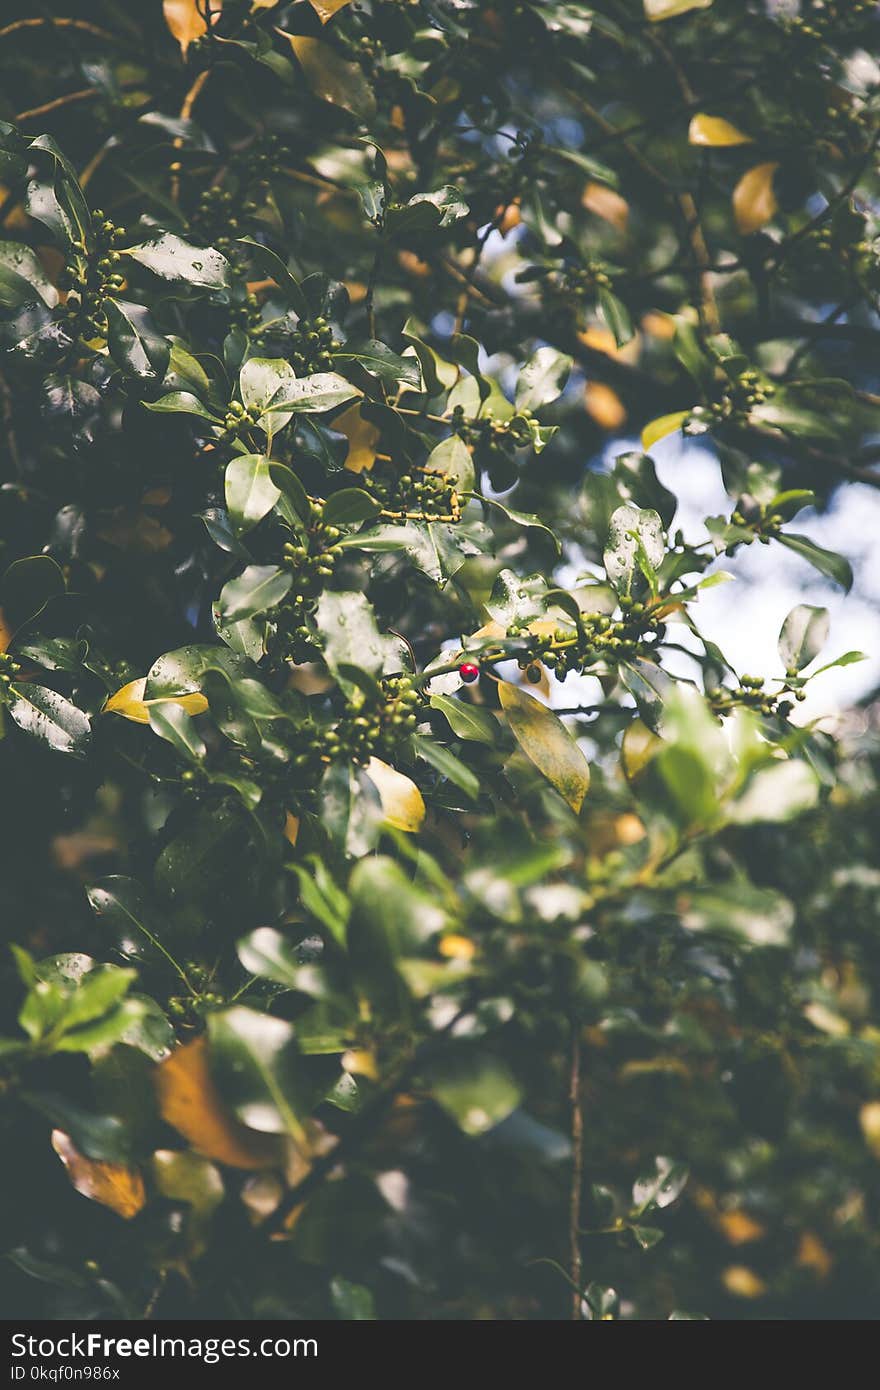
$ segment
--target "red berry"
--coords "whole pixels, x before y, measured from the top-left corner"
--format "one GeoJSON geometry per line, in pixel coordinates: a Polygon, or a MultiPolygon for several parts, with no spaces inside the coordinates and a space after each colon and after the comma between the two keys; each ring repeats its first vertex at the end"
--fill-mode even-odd
{"type": "Polygon", "coordinates": [[[480,672],[478,666],[472,663],[464,663],[459,666],[459,677],[466,683],[472,683],[478,679],[480,672]]]}

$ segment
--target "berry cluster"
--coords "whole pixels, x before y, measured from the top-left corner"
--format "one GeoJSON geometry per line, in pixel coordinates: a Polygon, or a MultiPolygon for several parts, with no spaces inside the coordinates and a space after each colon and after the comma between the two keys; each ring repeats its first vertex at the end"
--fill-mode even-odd
{"type": "Polygon", "coordinates": [[[20,669],[18,664],[10,654],[5,652],[0,654],[0,701],[8,693],[8,689],[13,679],[20,669]]]}
{"type": "Polygon", "coordinates": [[[719,398],[705,406],[696,406],[691,412],[685,427],[685,433],[700,433],[707,428],[732,421],[744,422],[755,407],[762,404],[775,393],[775,386],[756,370],[747,368],[734,380],[730,382],[719,398]]]}
{"type": "Polygon", "coordinates": [[[531,441],[529,422],[532,418],[532,413],[526,409],[507,419],[496,419],[490,405],[480,418],[467,419],[462,406],[455,406],[450,421],[453,432],[473,448],[478,466],[489,468],[493,463],[510,457],[512,451],[529,445],[531,441]]]}
{"type": "Polygon", "coordinates": [[[301,798],[305,790],[312,790],[328,764],[336,760],[365,766],[373,756],[392,757],[400,752],[400,739],[415,731],[418,723],[417,707],[423,699],[408,676],[400,675],[383,680],[379,697],[369,697],[362,693],[352,700],[336,723],[302,729],[297,748],[290,760],[290,767],[295,774],[294,784],[289,790],[288,800],[301,798]]]}
{"type": "Polygon", "coordinates": [[[312,319],[301,318],[289,341],[289,354],[291,362],[298,375],[305,375],[331,370],[333,363],[331,354],[342,346],[341,342],[335,338],[332,326],[324,316],[319,315],[312,319]]]}
{"type": "Polygon", "coordinates": [[[507,637],[525,639],[528,648],[517,657],[520,667],[535,684],[540,678],[539,662],[551,669],[561,681],[572,671],[581,673],[596,666],[614,663],[622,658],[636,656],[651,657],[656,646],[665,636],[666,628],[658,609],[624,595],[619,598],[621,616],[617,619],[605,614],[583,614],[578,630],[560,627],[549,633],[535,634],[530,631],[528,619],[514,621],[507,629],[507,637]]]}
{"type": "Polygon", "coordinates": [[[745,707],[765,716],[777,715],[782,718],[788,718],[794,708],[791,698],[782,698],[787,695],[800,702],[806,698],[805,691],[785,689],[775,694],[766,690],[764,678],[751,675],[743,675],[738,686],[733,689],[718,687],[707,689],[706,694],[714,714],[721,715],[731,712],[736,707],[745,707]]]}
{"type": "Polygon", "coordinates": [[[117,270],[121,257],[117,246],[126,239],[125,231],[97,209],[92,213],[92,238],[93,248],[89,253],[81,243],[75,244],[58,278],[58,287],[68,290],[67,312],[73,331],[87,340],[106,339],[107,323],[104,300],[117,294],[124,288],[126,278],[117,270]]]}
{"type": "Polygon", "coordinates": [[[382,519],[394,521],[440,521],[456,523],[461,519],[460,499],[447,475],[416,468],[396,478],[370,474],[365,477],[366,488],[382,505],[382,519]]]}
{"type": "Polygon", "coordinates": [[[219,438],[220,443],[230,444],[256,426],[260,418],[261,411],[253,407],[247,409],[239,400],[232,400],[228,405],[224,419],[224,429],[219,438]]]}

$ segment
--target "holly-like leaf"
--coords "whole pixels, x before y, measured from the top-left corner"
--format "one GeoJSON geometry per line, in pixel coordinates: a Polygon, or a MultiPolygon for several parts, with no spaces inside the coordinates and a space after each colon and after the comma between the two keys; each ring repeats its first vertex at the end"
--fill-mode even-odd
{"type": "Polygon", "coordinates": [[[523,752],[563,797],[576,814],[580,811],[590,783],[590,769],[586,759],[557,715],[533,696],[508,682],[500,681],[498,687],[500,702],[510,728],[523,752]]]}
{"type": "Polygon", "coordinates": [[[193,246],[172,232],[163,232],[153,240],[141,244],[121,249],[121,254],[127,256],[162,279],[189,284],[194,287],[215,290],[223,289],[229,284],[230,268],[226,258],[215,249],[193,246]]]}
{"type": "Polygon", "coordinates": [[[830,616],[827,609],[808,605],[797,605],[786,617],[781,630],[778,645],[779,654],[787,673],[796,673],[811,663],[825,643],[830,625],[830,616]]]}

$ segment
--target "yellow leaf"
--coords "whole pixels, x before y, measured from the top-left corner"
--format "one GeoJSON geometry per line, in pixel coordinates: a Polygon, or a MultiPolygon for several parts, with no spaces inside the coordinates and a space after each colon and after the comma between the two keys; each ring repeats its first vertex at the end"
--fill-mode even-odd
{"type": "Polygon", "coordinates": [[[778,162],[768,162],[753,167],[744,174],[735,187],[733,194],[733,208],[738,230],[744,235],[753,234],[774,217],[778,207],[773,185],[773,177],[778,166],[778,162]]]}
{"type": "Polygon", "coordinates": [[[523,690],[507,682],[498,681],[499,699],[513,734],[524,753],[560,793],[574,811],[579,813],[590,782],[590,771],[587,761],[561,721],[549,708],[523,690]]]}
{"type": "Polygon", "coordinates": [[[651,22],[658,22],[678,16],[692,10],[708,8],[712,4],[712,0],[644,0],[645,15],[651,22]]]}
{"type": "Polygon", "coordinates": [[[661,340],[671,340],[675,337],[676,327],[674,318],[670,315],[656,311],[649,311],[643,316],[641,326],[648,335],[661,340]]]}
{"type": "Polygon", "coordinates": [[[226,1109],[209,1071],[206,1038],[201,1037],[177,1049],[168,1060],[157,1066],[154,1077],[162,1117],[185,1138],[198,1153],[232,1167],[244,1169],[258,1169],[281,1165],[284,1157],[284,1141],[278,1136],[259,1133],[244,1126],[226,1109]]]}
{"type": "Polygon", "coordinates": [[[407,777],[377,758],[372,756],[366,767],[367,774],[377,788],[385,821],[395,828],[410,833],[420,830],[425,817],[425,805],[419,788],[407,777]]]}
{"type": "Polygon", "coordinates": [[[596,381],[588,381],[585,386],[585,404],[587,411],[596,424],[603,430],[610,433],[619,431],[626,422],[627,412],[625,407],[616,392],[607,384],[596,381]]]}
{"type": "Polygon", "coordinates": [[[796,1262],[799,1267],[813,1270],[821,1280],[827,1278],[833,1266],[833,1260],[831,1255],[820,1239],[812,1231],[804,1231],[801,1236],[798,1247],[796,1262]]]}
{"type": "Polygon", "coordinates": [[[621,748],[621,762],[624,773],[628,781],[634,781],[646,767],[662,746],[662,741],[648,729],[641,719],[635,719],[628,725],[623,737],[621,748]]]}
{"type": "Polygon", "coordinates": [[[173,703],[180,705],[188,715],[195,715],[203,713],[209,708],[207,698],[199,692],[195,692],[181,696],[144,700],[146,677],[127,683],[107,701],[104,707],[104,712],[113,712],[135,722],[148,724],[150,707],[173,703]]]}
{"type": "Polygon", "coordinates": [[[859,1114],[859,1121],[867,1146],[875,1157],[880,1159],[880,1101],[872,1101],[864,1104],[861,1108],[859,1114]]]}
{"type": "Polygon", "coordinates": [[[363,1049],[351,1049],[344,1053],[341,1060],[343,1069],[350,1074],[362,1076],[373,1081],[377,1081],[380,1075],[375,1055],[372,1051],[363,1049]]]}
{"type": "Polygon", "coordinates": [[[69,1136],[57,1128],[51,1135],[52,1146],[64,1165],[73,1186],[80,1194],[110,1208],[124,1219],[131,1219],[144,1207],[146,1200],[143,1178],[138,1170],[119,1164],[89,1159],[80,1153],[69,1136]]]}
{"type": "Polygon", "coordinates": [[[766,1229],[762,1224],[755,1220],[745,1211],[736,1209],[719,1212],[716,1217],[716,1223],[728,1242],[736,1246],[762,1239],[766,1234],[766,1229]]]}
{"type": "Polygon", "coordinates": [[[588,182],[582,194],[581,203],[584,208],[608,223],[621,233],[626,231],[629,214],[629,204],[621,195],[605,185],[594,182],[588,182]]]}
{"type": "Polygon", "coordinates": [[[225,1193],[223,1179],[217,1167],[206,1158],[187,1150],[157,1150],[152,1157],[152,1176],[156,1187],[162,1195],[174,1201],[186,1203],[190,1209],[186,1232],[188,1253],[191,1258],[197,1257],[204,1251],[207,1231],[212,1213],[223,1200],[225,1193]]]}
{"type": "Polygon", "coordinates": [[[730,1266],[722,1272],[722,1281],[727,1291],[734,1296],[750,1299],[760,1297],[766,1290],[766,1286],[763,1280],[752,1270],[744,1266],[730,1266]]]}
{"type": "Polygon", "coordinates": [[[7,649],[12,638],[12,632],[5,621],[2,609],[0,609],[0,654],[4,653],[7,649]]]}
{"type": "Polygon", "coordinates": [[[351,0],[309,0],[312,7],[324,25],[338,12],[351,2],[351,0]]]}
{"type": "Polygon", "coordinates": [[[455,933],[443,936],[438,943],[438,950],[441,955],[449,959],[455,959],[469,961],[473,958],[476,949],[473,940],[455,933]]]}
{"type": "Polygon", "coordinates": [[[645,826],[638,816],[630,812],[626,812],[616,818],[614,826],[617,842],[627,846],[640,842],[646,835],[645,826]]]}
{"type": "Polygon", "coordinates": [[[284,836],[292,846],[296,846],[300,825],[300,819],[287,810],[286,814],[284,830],[284,836]]]}
{"type": "Polygon", "coordinates": [[[724,118],[698,113],[693,116],[689,128],[689,143],[693,145],[712,147],[729,147],[752,143],[752,138],[744,133],[724,118]]]}
{"type": "Polygon", "coordinates": [[[358,473],[372,469],[376,455],[376,447],[380,438],[380,430],[362,415],[359,403],[354,403],[333,421],[333,429],[345,435],[349,443],[349,447],[345,462],[345,469],[358,473]]]}
{"type": "MultiPolygon", "coordinates": [[[[180,46],[182,55],[186,55],[189,44],[202,37],[207,33],[208,27],[205,17],[207,6],[203,1],[200,8],[198,0],[163,0],[163,11],[167,27],[180,46]]],[[[212,23],[216,18],[222,9],[222,0],[210,0],[212,23]]]]}
{"type": "Polygon", "coordinates": [[[641,441],[644,452],[649,452],[652,446],[667,436],[679,430],[689,415],[691,411],[685,410],[658,417],[647,425],[642,432],[641,441]]]}
{"type": "Polygon", "coordinates": [[[279,29],[277,33],[289,41],[309,88],[318,99],[343,108],[364,119],[376,114],[375,95],[360,66],[343,58],[330,44],[314,38],[289,33],[279,29]]]}

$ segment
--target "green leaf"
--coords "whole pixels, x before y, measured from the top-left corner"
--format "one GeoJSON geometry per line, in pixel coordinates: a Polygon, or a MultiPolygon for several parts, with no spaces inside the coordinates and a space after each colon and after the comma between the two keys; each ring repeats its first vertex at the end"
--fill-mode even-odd
{"type": "Polygon", "coordinates": [[[50,601],[65,592],[65,583],[62,570],[54,560],[44,555],[33,555],[16,561],[8,567],[0,580],[0,604],[7,624],[13,631],[39,615],[50,601]]]}
{"type": "Polygon", "coordinates": [[[851,565],[845,557],[822,548],[806,536],[790,533],[780,533],[776,538],[781,544],[806,560],[821,573],[838,584],[848,593],[853,583],[853,574],[851,565]]]}
{"type": "Polygon", "coordinates": [[[373,518],[381,509],[381,504],[367,492],[365,488],[344,488],[330,495],[323,508],[323,522],[328,525],[337,526],[356,525],[373,518]]]}
{"type": "Polygon", "coordinates": [[[198,288],[217,290],[225,288],[230,282],[230,267],[225,257],[215,249],[192,246],[174,233],[164,232],[151,241],[121,249],[120,254],[127,256],[159,277],[173,282],[182,282],[198,288]]]}
{"type": "Polygon", "coordinates": [[[619,592],[625,595],[643,592],[647,587],[656,593],[655,574],[665,555],[665,546],[662,520],[656,511],[626,504],[614,511],[610,519],[608,540],[603,559],[608,578],[619,592]]]}
{"type": "Polygon", "coordinates": [[[505,1063],[500,1059],[488,1053],[462,1049],[458,1052],[450,1052],[444,1062],[431,1069],[429,1083],[432,1095],[466,1134],[473,1136],[484,1134],[512,1114],[520,1103],[521,1091],[505,1063]]]}
{"type": "Polygon", "coordinates": [[[421,385],[421,372],[417,358],[400,356],[382,342],[370,340],[362,344],[347,346],[344,350],[335,352],[332,359],[337,363],[351,361],[359,364],[370,374],[390,386],[406,385],[418,390],[421,385]]]}
{"type": "Polygon", "coordinates": [[[470,451],[459,436],[452,435],[433,448],[425,464],[425,471],[445,475],[451,485],[459,492],[467,492],[475,486],[474,464],[470,451]]]}
{"type": "Polygon", "coordinates": [[[234,457],[227,466],[225,476],[225,496],[229,516],[239,532],[248,531],[269,513],[281,496],[281,492],[272,479],[270,472],[270,461],[265,455],[247,454],[234,457]]]}
{"type": "Polygon", "coordinates": [[[808,605],[797,605],[786,617],[779,636],[778,647],[780,658],[787,673],[796,673],[811,663],[824,645],[830,626],[830,616],[827,609],[808,605]]]}
{"type": "Polygon", "coordinates": [[[659,1156],[654,1159],[654,1171],[636,1180],[632,1190],[632,1200],[636,1215],[640,1215],[646,1211],[657,1209],[664,1209],[674,1203],[681,1194],[688,1180],[689,1174],[687,1166],[680,1162],[666,1157],[659,1156]]]}
{"type": "Polygon", "coordinates": [[[91,724],[86,714],[70,701],[51,689],[25,682],[20,682],[11,687],[8,709],[13,720],[23,731],[41,740],[54,750],[83,758],[88,750],[91,734],[91,724]]]}
{"type": "Polygon", "coordinates": [[[634,337],[634,331],[631,318],[627,307],[620,299],[605,288],[600,288],[598,292],[599,305],[604,322],[613,336],[618,347],[622,347],[634,337]]]}
{"type": "Polygon", "coordinates": [[[220,592],[219,611],[226,622],[236,622],[266,611],[279,604],[289,591],[293,580],[291,572],[272,565],[250,565],[235,579],[228,581],[220,592]]]}
{"type": "Polygon", "coordinates": [[[204,759],[207,751],[205,743],[198,731],[192,717],[178,704],[171,700],[149,706],[149,723],[153,732],[170,744],[175,750],[188,761],[200,761],[204,759]]]}
{"type": "Polygon", "coordinates": [[[476,774],[447,748],[430,738],[413,735],[413,746],[416,753],[461,790],[472,800],[477,800],[480,792],[480,781],[476,774]]]}
{"type": "Polygon", "coordinates": [[[309,87],[316,97],[333,105],[344,108],[362,119],[369,119],[375,114],[376,102],[372,87],[360,66],[343,58],[337,50],[321,40],[279,30],[278,34],[290,43],[309,87]]]}
{"type": "Polygon", "coordinates": [[[282,1019],[240,1006],[210,1014],[208,1023],[211,1057],[223,1097],[243,1123],[250,1128],[266,1133],[288,1133],[304,1147],[305,1141],[302,1110],[303,1092],[302,1064],[296,1044],[294,1027],[282,1019]]]}
{"type": "Polygon", "coordinates": [[[104,302],[108,325],[108,349],[111,357],[124,372],[143,380],[163,379],[170,361],[170,346],[167,339],[158,331],[147,309],[143,306],[108,297],[104,302]]]}
{"type": "Polygon", "coordinates": [[[378,632],[373,608],[362,593],[324,590],[319,600],[316,611],[316,621],[323,640],[325,662],[335,677],[345,683],[353,671],[361,671],[374,679],[384,672],[392,650],[387,639],[378,632]]]}
{"type": "Polygon", "coordinates": [[[430,697],[430,705],[443,714],[454,734],[461,739],[478,741],[493,746],[497,743],[498,720],[486,709],[446,695],[436,694],[430,697]]]}
{"type": "Polygon", "coordinates": [[[58,293],[33,250],[29,247],[18,242],[0,240],[0,310],[13,310],[38,299],[49,308],[54,308],[58,303],[58,293]]]}
{"type": "Polygon", "coordinates": [[[207,420],[215,425],[222,426],[223,422],[221,418],[210,410],[203,402],[190,392],[184,391],[173,391],[155,401],[142,401],[144,408],[157,413],[178,413],[191,414],[207,420]]]}
{"type": "Polygon", "coordinates": [[[178,972],[180,967],[161,941],[167,925],[158,910],[148,899],[142,885],[135,880],[124,876],[110,876],[99,881],[86,889],[89,903],[98,920],[99,931],[105,932],[123,958],[138,964],[154,965],[163,960],[178,972]]]}
{"type": "Polygon", "coordinates": [[[590,783],[590,769],[585,757],[557,715],[533,696],[504,680],[498,683],[499,699],[512,733],[525,754],[560,793],[575,813],[580,811],[590,783]]]}
{"type": "Polygon", "coordinates": [[[299,282],[282,260],[269,248],[246,236],[237,239],[238,243],[246,248],[254,265],[264,275],[273,278],[300,319],[309,317],[308,305],[299,282]]]}
{"type": "Polygon", "coordinates": [[[282,411],[293,413],[301,412],[318,413],[332,409],[360,395],[360,391],[336,372],[323,372],[301,378],[289,380],[281,386],[276,396],[266,408],[266,414],[271,414],[282,411]]]}
{"type": "MultiPolygon", "coordinates": [[[[268,927],[261,927],[238,941],[236,950],[244,969],[254,976],[270,980],[291,990],[303,990],[308,981],[310,967],[302,962],[295,950],[280,932],[268,927]]],[[[310,987],[303,992],[313,993],[310,987]]]]}
{"type": "Polygon", "coordinates": [[[548,345],[538,349],[520,371],[516,387],[515,404],[518,411],[535,411],[556,399],[563,390],[572,366],[572,358],[548,345]]]}

